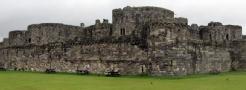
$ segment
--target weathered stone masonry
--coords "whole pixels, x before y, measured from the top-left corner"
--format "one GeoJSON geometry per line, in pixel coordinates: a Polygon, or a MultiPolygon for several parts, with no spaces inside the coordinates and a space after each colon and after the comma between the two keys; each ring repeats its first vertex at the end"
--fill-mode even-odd
{"type": "Polygon", "coordinates": [[[242,37],[242,27],[235,25],[224,25],[218,22],[212,22],[207,25],[209,26],[188,25],[188,19],[179,17],[180,18],[174,18],[174,12],[163,8],[153,7],[124,7],[126,8],[113,10],[113,21],[111,25],[105,18],[102,23],[100,20],[96,20],[96,24],[85,28],[83,23],[79,26],[75,26],[53,23],[34,24],[29,26],[27,30],[20,30],[9,32],[9,38],[5,38],[3,42],[0,45],[0,67],[15,70],[38,71],[44,71],[49,68],[55,69],[56,71],[63,72],[74,72],[77,70],[88,70],[92,73],[98,74],[102,74],[109,70],[119,70],[122,75],[137,75],[141,74],[154,75],[183,75],[204,73],[208,73],[214,71],[226,72],[232,70],[242,70],[246,69],[246,52],[245,48],[246,42],[242,37]]]}

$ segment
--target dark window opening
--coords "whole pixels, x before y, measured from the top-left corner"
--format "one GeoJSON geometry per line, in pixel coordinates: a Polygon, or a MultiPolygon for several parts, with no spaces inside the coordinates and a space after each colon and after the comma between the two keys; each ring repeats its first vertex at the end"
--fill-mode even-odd
{"type": "Polygon", "coordinates": [[[204,32],[200,31],[199,32],[200,39],[203,39],[203,33],[204,32]]]}
{"type": "Polygon", "coordinates": [[[28,42],[31,43],[31,39],[32,38],[28,39],[28,42]]]}
{"type": "Polygon", "coordinates": [[[142,65],[141,68],[141,72],[144,73],[144,65],[142,65]]]}
{"type": "Polygon", "coordinates": [[[110,29],[109,35],[112,36],[113,32],[112,27],[110,29]]]}
{"type": "Polygon", "coordinates": [[[229,35],[227,33],[226,38],[228,41],[229,39],[229,35]]]}
{"type": "Polygon", "coordinates": [[[121,35],[125,35],[125,28],[122,28],[121,31],[121,35]]]}
{"type": "Polygon", "coordinates": [[[212,40],[212,34],[210,34],[210,40],[212,40]]]}
{"type": "Polygon", "coordinates": [[[171,60],[170,65],[171,66],[173,66],[173,60],[171,60]]]}

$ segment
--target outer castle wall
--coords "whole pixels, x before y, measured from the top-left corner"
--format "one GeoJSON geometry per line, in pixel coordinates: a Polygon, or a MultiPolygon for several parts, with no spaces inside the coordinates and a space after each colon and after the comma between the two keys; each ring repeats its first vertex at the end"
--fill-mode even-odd
{"type": "Polygon", "coordinates": [[[224,25],[218,22],[211,22],[206,26],[188,25],[188,19],[180,17],[175,19],[174,12],[163,8],[153,7],[124,7],[126,8],[113,10],[113,21],[111,25],[106,18],[101,22],[100,20],[96,20],[95,25],[84,27],[83,23],[79,26],[74,26],[55,23],[31,24],[26,31],[13,31],[9,33],[9,38],[4,39],[0,44],[0,67],[12,70],[39,71],[44,71],[47,69],[54,69],[59,72],[76,72],[76,70],[87,70],[91,73],[99,74],[103,74],[108,71],[115,70],[119,71],[123,75],[138,75],[142,74],[162,76],[163,75],[184,75],[215,72],[226,72],[232,70],[240,70],[245,69],[245,49],[244,51],[245,42],[242,37],[242,27],[234,25],[224,25]]]}

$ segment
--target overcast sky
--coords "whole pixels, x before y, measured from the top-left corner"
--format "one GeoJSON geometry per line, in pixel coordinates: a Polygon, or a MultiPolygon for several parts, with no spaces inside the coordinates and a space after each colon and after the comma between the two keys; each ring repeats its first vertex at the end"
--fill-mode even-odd
{"type": "Polygon", "coordinates": [[[222,22],[225,24],[234,24],[243,26],[243,34],[246,34],[246,0],[0,0],[0,42],[3,37],[7,37],[9,31],[16,30],[26,30],[27,25],[38,23],[61,23],[73,25],[79,25],[79,23],[84,22],[87,26],[93,24],[96,19],[101,19],[106,18],[111,21],[112,17],[112,12],[111,14],[112,9],[125,7],[126,6],[156,6],[166,8],[175,11],[177,17],[185,17],[189,19],[189,24],[196,23],[202,25],[207,25],[208,22],[213,21],[217,21],[222,22]]]}

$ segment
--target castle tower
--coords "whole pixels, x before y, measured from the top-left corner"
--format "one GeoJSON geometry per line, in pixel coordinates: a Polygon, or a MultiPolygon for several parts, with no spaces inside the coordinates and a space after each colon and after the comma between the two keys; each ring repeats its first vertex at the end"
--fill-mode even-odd
{"type": "Polygon", "coordinates": [[[129,7],[129,6],[122,9],[114,9],[113,12],[113,24],[114,36],[118,37],[126,35],[137,34],[135,35],[140,36],[139,34],[141,33],[145,26],[149,23],[154,22],[167,22],[174,19],[174,12],[163,8],[155,7],[129,7]]]}

